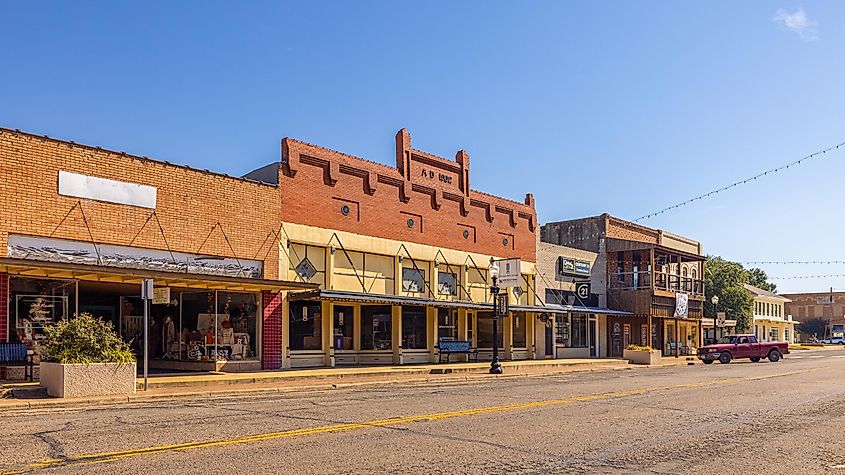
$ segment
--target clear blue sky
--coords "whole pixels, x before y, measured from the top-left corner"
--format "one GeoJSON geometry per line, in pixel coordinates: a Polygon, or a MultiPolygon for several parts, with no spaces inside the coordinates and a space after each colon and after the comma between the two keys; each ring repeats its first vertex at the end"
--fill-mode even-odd
{"type": "MultiPolygon", "coordinates": [[[[415,147],[451,158],[461,147],[471,153],[473,188],[517,199],[534,192],[541,222],[607,213],[630,219],[845,140],[845,3],[783,0],[745,2],[599,1],[499,2],[482,1],[352,2],[143,2],[20,2],[4,7],[0,35],[4,58],[0,67],[0,125],[238,175],[279,158],[279,139],[291,136],[373,160],[394,164],[393,134],[402,127],[410,129],[415,147]]],[[[735,260],[843,260],[844,151],[644,222],[703,241],[706,251],[735,260]]],[[[845,288],[845,278],[777,281],[781,291],[845,288]]],[[[845,265],[763,267],[772,275],[845,274],[845,265]]]]}

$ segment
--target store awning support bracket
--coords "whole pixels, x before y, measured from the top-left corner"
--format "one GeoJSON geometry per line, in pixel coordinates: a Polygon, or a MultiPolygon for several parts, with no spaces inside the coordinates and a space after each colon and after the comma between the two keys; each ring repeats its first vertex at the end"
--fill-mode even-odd
{"type": "Polygon", "coordinates": [[[331,237],[327,243],[327,245],[331,245],[332,240],[336,240],[342,251],[352,267],[356,277],[362,287],[362,292],[367,293],[366,285],[362,277],[360,276],[356,267],[345,247],[342,243],[337,233],[333,233],[331,237]]]}
{"type": "Polygon", "coordinates": [[[536,300],[539,301],[542,307],[547,307],[544,301],[545,300],[540,298],[536,291],[536,285],[532,287],[532,286],[526,275],[523,274],[522,277],[525,282],[527,287],[531,290],[534,295],[536,300]]]}
{"type": "Polygon", "coordinates": [[[89,238],[97,256],[97,264],[102,266],[102,260],[99,248],[93,236],[93,234],[82,206],[82,201],[78,200],[69,210],[49,235],[52,238],[56,232],[74,210],[78,207],[87,230],[89,238]]]}
{"type": "Polygon", "coordinates": [[[204,240],[197,250],[197,254],[201,253],[202,248],[207,242],[216,228],[219,228],[222,235],[229,248],[232,253],[232,256],[236,261],[240,269],[240,273],[244,275],[244,270],[243,266],[234,249],[220,221],[216,221],[218,222],[213,226],[204,240]]]}
{"type": "MultiPolygon", "coordinates": [[[[150,215],[129,243],[128,245],[132,246],[140,234],[154,216],[166,248],[170,255],[172,263],[176,265],[181,265],[175,258],[175,257],[164,232],[163,227],[154,209],[150,215]]],[[[186,262],[184,267],[186,274],[188,271],[188,267],[186,262]]]]}

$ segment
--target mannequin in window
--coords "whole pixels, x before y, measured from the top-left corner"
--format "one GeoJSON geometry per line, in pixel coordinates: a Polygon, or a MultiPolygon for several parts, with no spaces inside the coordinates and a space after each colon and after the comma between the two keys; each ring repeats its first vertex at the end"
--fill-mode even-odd
{"type": "Polygon", "coordinates": [[[162,327],[162,350],[164,358],[174,358],[174,352],[179,352],[179,345],[177,340],[177,336],[174,323],[170,315],[165,315],[162,327]]]}

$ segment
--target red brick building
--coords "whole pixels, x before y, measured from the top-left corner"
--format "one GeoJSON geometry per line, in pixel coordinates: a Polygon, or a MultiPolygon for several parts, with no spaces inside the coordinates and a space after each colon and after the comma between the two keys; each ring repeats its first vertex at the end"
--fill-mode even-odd
{"type": "Polygon", "coordinates": [[[280,280],[278,236],[280,214],[278,186],[177,165],[142,157],[13,130],[0,129],[0,296],[0,342],[23,342],[37,347],[43,338],[43,326],[79,312],[89,312],[113,322],[118,331],[140,350],[142,329],[140,282],[151,277],[170,298],[151,306],[153,326],[148,344],[156,367],[240,370],[281,367],[281,290],[311,287],[280,280]]]}
{"type": "Polygon", "coordinates": [[[443,337],[470,341],[485,353],[492,350],[488,269],[491,259],[521,258],[523,279],[511,298],[521,310],[508,317],[500,345],[508,358],[534,358],[534,264],[536,249],[536,216],[532,194],[519,202],[470,189],[470,154],[460,150],[452,161],[411,147],[410,133],[403,129],[396,134],[396,167],[392,167],[288,138],[282,141],[282,160],[246,175],[250,178],[279,184],[283,246],[280,269],[288,268],[286,278],[318,285],[321,290],[304,294],[289,293],[286,325],[282,331],[291,366],[377,363],[434,362],[438,340],[443,337]]]}

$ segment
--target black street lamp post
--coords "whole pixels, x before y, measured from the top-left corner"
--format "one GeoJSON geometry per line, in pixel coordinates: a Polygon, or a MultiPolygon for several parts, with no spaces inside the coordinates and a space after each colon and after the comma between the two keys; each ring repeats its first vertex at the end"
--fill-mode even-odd
{"type": "Polygon", "coordinates": [[[711,298],[711,302],[714,308],[713,321],[714,325],[713,328],[714,332],[713,345],[718,341],[717,332],[718,313],[718,309],[719,297],[715,295],[711,298]]]}
{"type": "Polygon", "coordinates": [[[490,289],[493,299],[493,356],[489,372],[492,374],[503,374],[503,369],[499,361],[498,348],[498,321],[499,319],[498,296],[500,289],[497,284],[498,276],[498,267],[494,262],[491,267],[492,285],[490,289]]]}

